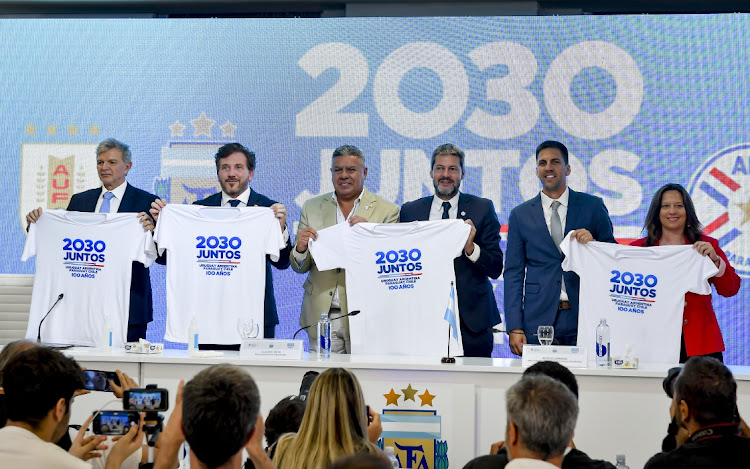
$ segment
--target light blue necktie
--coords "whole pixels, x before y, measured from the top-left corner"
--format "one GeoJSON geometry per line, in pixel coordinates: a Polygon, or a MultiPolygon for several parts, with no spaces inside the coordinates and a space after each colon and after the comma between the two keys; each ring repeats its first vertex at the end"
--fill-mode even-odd
{"type": "Polygon", "coordinates": [[[110,200],[114,197],[113,193],[108,191],[103,194],[103,201],[100,208],[100,213],[109,213],[110,211],[110,200]]]}
{"type": "Polygon", "coordinates": [[[563,231],[560,217],[558,212],[558,208],[562,205],[559,201],[556,200],[551,203],[552,214],[551,212],[550,228],[551,236],[559,252],[561,252],[560,244],[563,239],[563,231]]]}

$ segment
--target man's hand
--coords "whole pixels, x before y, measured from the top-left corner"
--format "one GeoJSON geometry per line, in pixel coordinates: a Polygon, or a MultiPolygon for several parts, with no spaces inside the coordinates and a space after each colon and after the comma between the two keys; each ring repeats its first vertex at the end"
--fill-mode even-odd
{"type": "Polygon", "coordinates": [[[358,223],[367,222],[368,220],[363,217],[354,215],[348,220],[349,226],[353,226],[358,223]]]}
{"type": "Polygon", "coordinates": [[[525,335],[522,329],[515,329],[509,332],[509,342],[512,353],[516,355],[521,356],[523,352],[523,345],[528,343],[525,335]]]}
{"type": "Polygon", "coordinates": [[[81,427],[72,443],[68,453],[84,461],[94,458],[98,458],[102,456],[101,453],[95,452],[98,450],[106,450],[108,446],[102,443],[106,440],[106,436],[94,435],[83,437],[94,416],[91,414],[81,427]]]}
{"type": "Polygon", "coordinates": [[[158,217],[160,212],[167,204],[166,200],[162,199],[157,199],[152,202],[149,212],[154,221],[158,221],[158,217]]]}
{"type": "Polygon", "coordinates": [[[142,225],[144,229],[144,231],[149,231],[153,232],[155,227],[153,222],[150,216],[145,212],[140,212],[138,215],[139,220],[142,225]]]}
{"type": "Polygon", "coordinates": [[[113,390],[114,395],[119,399],[123,399],[123,391],[127,389],[133,388],[137,388],[138,384],[135,380],[119,370],[116,370],[116,374],[120,382],[119,386],[112,380],[108,381],[110,386],[113,390]]]}
{"type": "Polygon", "coordinates": [[[119,469],[123,462],[136,451],[142,447],[144,435],[143,428],[144,414],[142,412],[139,425],[133,425],[125,435],[112,439],[116,442],[107,458],[105,469],[119,469]]]}
{"type": "Polygon", "coordinates": [[[273,211],[275,216],[279,221],[281,227],[282,233],[286,228],[286,224],[287,212],[286,208],[283,204],[279,203],[275,203],[270,207],[273,211]]]}
{"type": "Polygon", "coordinates": [[[41,207],[35,209],[28,213],[26,217],[27,225],[34,223],[38,220],[41,215],[43,211],[41,207]]]}
{"type": "Polygon", "coordinates": [[[469,257],[474,251],[474,240],[476,233],[476,229],[471,219],[464,220],[466,224],[470,225],[471,229],[470,233],[465,245],[464,249],[464,253],[469,257]]]}
{"type": "Polygon", "coordinates": [[[297,236],[295,250],[300,253],[303,253],[307,251],[310,239],[315,240],[317,239],[317,232],[312,228],[305,228],[300,230],[297,236]]]}
{"type": "Polygon", "coordinates": [[[505,445],[505,441],[498,441],[500,442],[496,442],[491,445],[490,454],[492,455],[499,454],[501,450],[504,451],[505,445]]]}
{"type": "Polygon", "coordinates": [[[570,234],[570,239],[576,239],[579,243],[584,244],[594,240],[593,235],[586,229],[581,229],[573,230],[570,234]]]}
{"type": "Polygon", "coordinates": [[[248,441],[245,445],[245,448],[251,461],[256,469],[273,469],[274,465],[263,448],[263,441],[265,430],[263,416],[259,413],[252,433],[248,441]]]}
{"type": "Polygon", "coordinates": [[[182,428],[182,396],[184,385],[184,380],[180,380],[174,406],[168,422],[159,437],[158,441],[159,451],[154,466],[155,469],[165,469],[175,467],[180,447],[185,440],[184,434],[182,428]]]}
{"type": "Polygon", "coordinates": [[[369,407],[368,424],[367,430],[368,434],[368,440],[374,444],[376,444],[381,435],[383,431],[382,426],[380,415],[371,407],[369,407]]]}

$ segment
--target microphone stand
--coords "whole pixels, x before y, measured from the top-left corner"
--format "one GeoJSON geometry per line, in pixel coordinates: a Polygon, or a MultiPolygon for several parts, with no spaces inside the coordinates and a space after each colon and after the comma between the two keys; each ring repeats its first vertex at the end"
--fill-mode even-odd
{"type": "Polygon", "coordinates": [[[53,304],[46,314],[42,319],[38,327],[37,343],[42,345],[41,338],[41,328],[43,323],[55,307],[64,296],[64,294],[60,293],[57,298],[57,299],[53,304]]]}
{"type": "MultiPolygon", "coordinates": [[[[361,311],[362,310],[356,310],[348,313],[344,315],[334,318],[330,319],[330,321],[332,321],[345,318],[345,317],[354,316],[358,315],[361,311]]],[[[307,325],[300,328],[293,334],[293,336],[292,340],[294,340],[299,332],[300,332],[309,328],[317,325],[317,323],[307,325]]]]}

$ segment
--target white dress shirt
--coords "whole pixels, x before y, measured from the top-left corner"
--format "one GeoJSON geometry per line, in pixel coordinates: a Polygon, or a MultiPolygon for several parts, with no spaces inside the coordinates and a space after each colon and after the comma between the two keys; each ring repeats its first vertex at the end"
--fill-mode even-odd
{"type": "MultiPolygon", "coordinates": [[[[223,207],[231,207],[230,201],[235,200],[239,201],[238,207],[247,207],[252,188],[248,187],[245,191],[235,198],[231,197],[222,190],[221,205],[223,207]]],[[[290,235],[287,227],[285,226],[282,232],[285,244],[289,239],[290,235]]]]}
{"type": "MultiPolygon", "coordinates": [[[[429,216],[429,221],[440,220],[443,216],[443,207],[442,205],[445,201],[434,194],[429,216]]],[[[458,204],[460,192],[457,192],[456,195],[446,202],[448,202],[452,205],[449,211],[449,219],[458,219],[458,204]]],[[[471,255],[467,255],[464,250],[464,255],[471,261],[475,263],[478,259],[481,251],[479,246],[474,242],[474,249],[471,255]]],[[[463,217],[466,214],[462,213],[463,217]]]]}
{"type": "Polygon", "coordinates": [[[125,181],[117,187],[111,191],[109,191],[103,186],[95,208],[95,212],[99,213],[102,204],[104,200],[104,193],[108,192],[112,192],[113,196],[110,200],[110,209],[109,213],[117,213],[123,197],[127,186],[127,182],[125,181]]]}

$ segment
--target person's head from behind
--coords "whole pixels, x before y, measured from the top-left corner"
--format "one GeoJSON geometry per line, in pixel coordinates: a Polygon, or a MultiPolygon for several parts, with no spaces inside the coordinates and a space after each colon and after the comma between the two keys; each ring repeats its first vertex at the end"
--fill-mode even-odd
{"type": "MultiPolygon", "coordinates": [[[[0,351],[0,388],[3,388],[3,381],[4,371],[9,362],[19,354],[37,345],[35,343],[27,340],[18,340],[9,343],[3,347],[2,351],[0,351]]],[[[2,393],[1,389],[0,393],[2,393]]]]}
{"type": "Polygon", "coordinates": [[[40,438],[50,442],[58,441],[67,429],[74,392],[84,388],[85,381],[83,372],[76,361],[46,347],[34,347],[19,354],[8,363],[3,373],[8,425],[23,426],[37,434],[40,438]]]}
{"type": "Polygon", "coordinates": [[[329,466],[328,469],[390,469],[393,467],[387,459],[382,455],[366,453],[359,453],[354,455],[339,459],[329,466]]]}
{"type": "Polygon", "coordinates": [[[554,379],[543,375],[525,376],[506,391],[506,406],[507,420],[505,440],[509,459],[523,458],[540,459],[560,465],[565,450],[573,436],[578,413],[578,406],[575,396],[565,385],[554,379]]]}
{"type": "Polygon", "coordinates": [[[232,365],[215,365],[200,372],[185,385],[183,392],[182,426],[187,441],[193,454],[206,468],[218,468],[239,454],[252,435],[260,409],[260,397],[258,388],[252,377],[240,368],[232,365]]]}
{"type": "Polygon", "coordinates": [[[702,427],[715,424],[734,422],[736,417],[736,395],[737,385],[730,370],[718,360],[710,357],[692,357],[687,362],[675,381],[673,391],[673,403],[676,407],[675,418],[677,425],[684,427],[691,433],[702,427]]]}
{"type": "Polygon", "coordinates": [[[300,426],[305,412],[306,402],[297,396],[288,396],[279,401],[269,412],[265,422],[265,437],[267,446],[270,447],[275,444],[279,436],[286,433],[296,433],[300,426]]]}
{"type": "Polygon", "coordinates": [[[541,375],[548,376],[562,383],[573,393],[577,401],[578,397],[578,385],[575,377],[571,371],[566,367],[556,362],[548,361],[540,361],[527,368],[523,373],[523,377],[541,375]]]}

